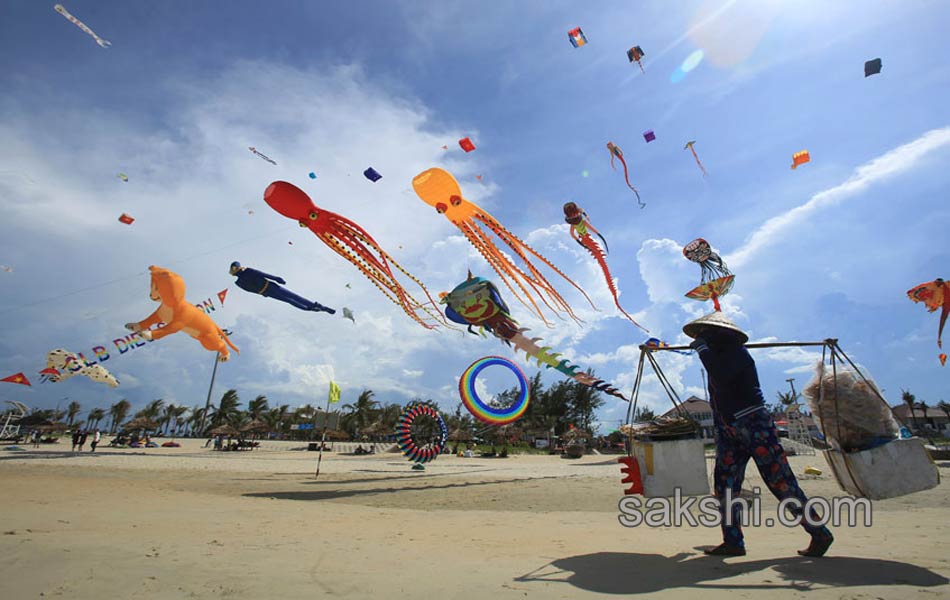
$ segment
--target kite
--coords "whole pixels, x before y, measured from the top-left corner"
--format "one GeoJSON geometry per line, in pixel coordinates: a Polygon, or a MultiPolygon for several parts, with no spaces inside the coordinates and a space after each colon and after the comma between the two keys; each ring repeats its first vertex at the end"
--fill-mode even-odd
{"type": "Polygon", "coordinates": [[[118,221],[122,223],[127,225],[131,225],[134,221],[135,219],[129,215],[125,213],[122,213],[118,219],[118,221]]]}
{"type": "Polygon", "coordinates": [[[277,164],[275,161],[265,155],[261,153],[253,147],[249,147],[249,150],[256,155],[268,162],[276,166],[277,164]]]}
{"type": "Polygon", "coordinates": [[[864,73],[866,77],[880,73],[882,66],[882,61],[880,58],[876,58],[865,62],[864,67],[864,73]]]}
{"type": "Polygon", "coordinates": [[[270,298],[273,298],[305,311],[324,312],[334,315],[336,311],[317,302],[308,300],[282,287],[286,282],[283,278],[271,275],[255,269],[242,266],[240,262],[236,261],[231,263],[229,270],[230,275],[237,277],[236,284],[241,289],[270,298]]]}
{"type": "Polygon", "coordinates": [[[342,313],[343,317],[350,320],[355,324],[355,318],[353,313],[350,308],[344,307],[343,306],[342,313]]]}
{"type": "Polygon", "coordinates": [[[627,400],[616,388],[588,373],[578,372],[579,367],[559,358],[560,353],[549,353],[550,347],[542,347],[537,345],[541,338],[528,338],[524,334],[528,329],[519,327],[517,322],[512,318],[509,308],[492,282],[479,277],[473,277],[470,272],[466,281],[458,285],[449,293],[441,295],[441,303],[446,304],[445,315],[454,322],[465,325],[470,333],[478,335],[471,326],[478,326],[483,337],[486,330],[516,350],[525,352],[526,357],[536,359],[539,365],[554,369],[580,383],[621,399],[627,400]]]}
{"type": "Polygon", "coordinates": [[[448,434],[447,426],[436,408],[430,405],[416,402],[409,405],[400,417],[396,427],[396,439],[398,447],[408,460],[413,461],[421,465],[437,458],[444,448],[447,440],[448,434]],[[412,427],[416,419],[422,416],[426,416],[436,421],[438,431],[433,438],[425,442],[417,442],[413,436],[412,427]]]}
{"type": "Polygon", "coordinates": [[[576,27],[568,32],[569,39],[573,47],[577,48],[584,45],[588,43],[587,39],[580,27],[576,27]]]}
{"type": "Polygon", "coordinates": [[[434,329],[436,325],[428,323],[418,314],[420,310],[448,325],[442,318],[437,305],[422,282],[408,272],[380,247],[373,237],[358,225],[342,216],[316,206],[305,192],[288,182],[274,181],[264,191],[264,201],[278,213],[299,223],[301,227],[309,228],[318,238],[335,252],[353,264],[391,301],[401,307],[408,316],[427,329],[434,329]],[[422,289],[429,302],[422,303],[412,297],[396,278],[390,267],[390,263],[422,289]]]}
{"type": "Polygon", "coordinates": [[[695,140],[691,140],[684,146],[684,150],[689,149],[702,172],[704,177],[708,174],[707,173],[704,168],[694,148],[695,140]]]}
{"type": "Polygon", "coordinates": [[[100,47],[105,48],[110,47],[112,43],[100,37],[81,21],[69,13],[62,4],[59,4],[54,5],[54,9],[68,20],[92,37],[100,47]]]}
{"type": "Polygon", "coordinates": [[[371,181],[375,182],[382,178],[382,177],[376,170],[369,166],[363,173],[364,176],[371,181]]]}
{"type": "Polygon", "coordinates": [[[459,382],[459,393],[465,407],[475,418],[487,424],[499,426],[511,423],[522,417],[528,408],[530,396],[530,385],[522,370],[513,362],[508,359],[498,356],[491,356],[481,358],[472,363],[463,373],[459,382]],[[478,396],[475,383],[479,373],[487,367],[493,365],[503,366],[511,370],[517,379],[520,388],[518,397],[512,405],[506,408],[499,408],[486,403],[478,396]]]}
{"type": "Polygon", "coordinates": [[[116,177],[120,179],[124,182],[128,182],[129,180],[128,176],[126,174],[122,173],[118,173],[116,177]]]}
{"type": "Polygon", "coordinates": [[[804,150],[793,154],[793,162],[790,169],[795,169],[799,166],[806,163],[810,162],[810,156],[808,151],[804,150]]]}
{"type": "Polygon", "coordinates": [[[137,333],[147,341],[157,340],[180,331],[184,331],[200,342],[205,349],[218,352],[219,361],[224,362],[230,358],[229,347],[239,353],[224,331],[202,310],[185,299],[185,284],[181,276],[169,270],[155,266],[149,266],[151,277],[150,299],[161,303],[158,309],[143,321],[127,323],[126,328],[137,333]],[[155,329],[150,329],[155,324],[160,325],[155,329]]]}
{"type": "MultiPolygon", "coordinates": [[[[918,285],[907,292],[908,297],[916,303],[923,302],[930,313],[941,309],[937,341],[938,348],[942,348],[942,333],[950,311],[950,283],[940,277],[932,281],[918,285]]],[[[947,354],[941,353],[939,357],[942,366],[946,363],[947,354]]]]}
{"type": "MultiPolygon", "coordinates": [[[[670,344],[655,337],[651,337],[644,342],[644,345],[651,351],[655,351],[658,349],[669,348],[670,344]]],[[[689,356],[692,355],[692,351],[672,350],[670,351],[680,354],[689,356]]]]}
{"type": "Polygon", "coordinates": [[[2,270],[5,272],[11,273],[15,271],[12,267],[5,265],[0,265],[0,270],[2,270]]]}
{"type": "Polygon", "coordinates": [[[573,202],[568,202],[563,207],[566,222],[570,225],[570,236],[589,252],[599,265],[618,309],[623,315],[635,325],[643,330],[649,332],[637,323],[619,304],[618,292],[606,261],[607,244],[605,239],[591,224],[586,213],[573,202]],[[604,242],[604,249],[601,248],[591,235],[592,231],[604,242]]]}
{"type": "Polygon", "coordinates": [[[412,184],[417,195],[456,226],[492,267],[515,297],[540,317],[545,324],[550,325],[537,305],[536,298],[553,312],[564,311],[576,321],[581,322],[568,304],[529,259],[531,254],[549,267],[584,295],[593,308],[597,309],[582,288],[570,279],[547,259],[507,229],[489,213],[463,197],[458,183],[449,172],[436,168],[432,168],[414,176],[412,184]],[[490,238],[485,226],[500,239],[511,253],[523,261],[524,269],[515,264],[490,238]],[[513,284],[519,288],[524,297],[516,291],[513,284]]]}
{"type": "Polygon", "coordinates": [[[0,379],[0,382],[5,382],[19,384],[29,386],[31,387],[31,385],[24,373],[20,372],[0,379]]]}
{"type": "Polygon", "coordinates": [[[98,383],[105,383],[111,388],[117,388],[119,383],[113,375],[100,364],[90,364],[78,355],[65,349],[60,348],[48,352],[46,361],[47,367],[40,372],[46,380],[57,383],[77,375],[84,376],[98,383]]]}
{"type": "Polygon", "coordinates": [[[220,304],[223,306],[228,290],[227,288],[222,291],[217,293],[217,296],[219,299],[220,304]]]}
{"type": "Polygon", "coordinates": [[[645,54],[639,46],[634,46],[627,51],[627,56],[630,63],[636,61],[642,72],[644,72],[641,61],[641,59],[645,54]]]}
{"type": "Polygon", "coordinates": [[[644,140],[648,143],[655,140],[656,138],[655,134],[653,130],[648,130],[643,133],[644,140]]]}
{"type": "Polygon", "coordinates": [[[615,171],[616,169],[614,162],[615,157],[619,159],[623,166],[625,179],[627,186],[635,193],[641,209],[647,205],[641,201],[639,194],[635,187],[630,184],[628,173],[628,168],[623,157],[623,153],[620,148],[611,142],[607,142],[607,148],[611,155],[611,166],[615,171]]]}
{"type": "Polygon", "coordinates": [[[314,172],[310,172],[309,175],[310,178],[312,179],[316,179],[317,177],[317,176],[314,172]]]}
{"type": "Polygon", "coordinates": [[[476,148],[472,141],[467,137],[466,137],[459,140],[459,144],[462,149],[467,153],[475,150],[476,148]]]}
{"type": "Polygon", "coordinates": [[[694,288],[685,294],[688,298],[701,301],[712,300],[716,311],[722,311],[718,299],[731,290],[735,276],[731,274],[719,255],[713,252],[707,241],[698,237],[683,248],[683,254],[688,260],[700,264],[702,272],[700,285],[694,288]]]}

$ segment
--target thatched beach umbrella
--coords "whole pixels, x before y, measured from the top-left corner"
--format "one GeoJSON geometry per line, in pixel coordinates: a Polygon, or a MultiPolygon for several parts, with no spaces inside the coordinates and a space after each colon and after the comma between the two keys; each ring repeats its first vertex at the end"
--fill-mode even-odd
{"type": "Polygon", "coordinates": [[[246,433],[262,433],[271,431],[271,426],[264,422],[259,420],[253,420],[241,428],[240,431],[246,433]]]}
{"type": "Polygon", "coordinates": [[[345,432],[338,430],[327,430],[326,435],[326,440],[333,441],[343,441],[348,440],[350,436],[345,432]]]}
{"type": "Polygon", "coordinates": [[[139,430],[154,431],[159,429],[159,424],[156,422],[145,417],[137,417],[121,426],[122,431],[130,431],[139,430]]]}
{"type": "Polygon", "coordinates": [[[240,436],[240,432],[232,426],[226,424],[217,427],[209,431],[209,434],[213,436],[223,436],[236,437],[240,436]]]}

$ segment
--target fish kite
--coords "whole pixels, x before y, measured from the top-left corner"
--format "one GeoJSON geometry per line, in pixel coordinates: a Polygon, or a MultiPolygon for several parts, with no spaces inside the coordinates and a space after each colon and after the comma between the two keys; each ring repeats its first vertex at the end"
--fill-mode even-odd
{"type": "Polygon", "coordinates": [[[601,234],[594,228],[585,212],[573,202],[567,202],[563,207],[566,222],[570,225],[570,234],[572,238],[588,251],[599,265],[617,307],[623,315],[635,325],[644,331],[649,332],[635,321],[619,304],[618,292],[606,261],[607,243],[601,234]],[[590,233],[596,234],[603,242],[604,248],[602,249],[590,233]]]}
{"type": "Polygon", "coordinates": [[[529,330],[520,327],[510,314],[510,310],[493,283],[480,277],[473,277],[469,271],[467,280],[454,288],[451,292],[441,295],[441,302],[446,305],[445,315],[454,322],[465,325],[470,333],[485,336],[484,331],[487,331],[517,351],[524,351],[527,357],[537,360],[539,366],[543,365],[548,368],[552,368],[578,382],[618,398],[626,400],[622,393],[614,387],[588,373],[578,372],[579,367],[559,358],[560,353],[548,353],[552,348],[538,346],[539,338],[527,338],[523,333],[529,330]],[[478,333],[472,330],[473,325],[480,328],[478,333]]]}
{"type": "Polygon", "coordinates": [[[683,247],[683,254],[688,260],[700,264],[702,272],[700,285],[686,293],[686,297],[700,301],[713,300],[715,311],[722,311],[718,299],[730,291],[734,282],[734,278],[719,255],[713,252],[708,242],[700,237],[683,247]]]}
{"type": "Polygon", "coordinates": [[[806,163],[810,162],[810,156],[808,151],[804,150],[793,154],[793,162],[790,169],[795,169],[799,166],[806,163]]]}
{"type": "Polygon", "coordinates": [[[100,47],[108,48],[112,43],[100,37],[86,25],[68,12],[63,5],[59,4],[54,5],[54,9],[68,20],[93,38],[100,47]]]}
{"type": "Polygon", "coordinates": [[[129,180],[128,176],[126,174],[122,173],[118,173],[116,177],[120,179],[124,182],[128,182],[129,180]]]}
{"type": "MultiPolygon", "coordinates": [[[[938,348],[942,348],[942,333],[950,311],[950,283],[940,277],[932,281],[918,285],[907,292],[908,297],[916,303],[923,302],[930,313],[941,309],[937,341],[938,348]]],[[[938,355],[942,366],[946,363],[947,355],[942,353],[938,355]]]]}
{"type": "Polygon", "coordinates": [[[569,39],[573,47],[577,48],[584,45],[588,43],[587,39],[580,27],[576,27],[568,32],[569,39]]]}
{"type": "Polygon", "coordinates": [[[376,182],[383,177],[374,169],[371,167],[366,169],[363,173],[366,178],[373,182],[376,182]]]}
{"type": "Polygon", "coordinates": [[[630,183],[628,173],[628,168],[623,157],[623,153],[620,148],[611,142],[607,142],[607,148],[611,156],[611,167],[615,170],[614,158],[619,159],[623,166],[625,179],[627,185],[635,194],[641,209],[647,205],[641,201],[639,194],[635,187],[630,183]]]}
{"type": "Polygon", "coordinates": [[[653,130],[648,130],[643,133],[644,140],[648,143],[655,140],[656,138],[655,134],[653,130]]]}
{"type": "Polygon", "coordinates": [[[433,329],[438,325],[427,322],[427,316],[449,325],[443,318],[437,305],[422,282],[408,272],[383,250],[372,236],[356,223],[342,216],[316,206],[304,191],[290,183],[283,181],[274,181],[264,191],[264,201],[279,214],[296,221],[302,227],[308,228],[325,244],[356,267],[391,301],[400,307],[413,320],[427,329],[433,329]],[[421,288],[427,300],[422,302],[416,299],[400,284],[390,267],[393,266],[421,288]]]}
{"type": "Polygon", "coordinates": [[[473,142],[467,137],[466,137],[459,140],[459,144],[462,149],[467,153],[474,151],[476,148],[473,142]]]}
{"type": "Polygon", "coordinates": [[[704,168],[694,148],[695,140],[690,140],[684,147],[684,151],[686,148],[690,150],[697,164],[701,170],[704,177],[708,175],[704,168]]]}
{"type": "Polygon", "coordinates": [[[641,61],[641,59],[645,54],[639,46],[634,46],[627,51],[627,56],[630,63],[636,61],[642,72],[644,72],[641,61]]]}
{"type": "Polygon", "coordinates": [[[539,301],[556,314],[561,310],[576,321],[581,322],[567,303],[530,259],[531,255],[546,265],[581,293],[595,309],[594,305],[583,289],[569,278],[551,262],[507,229],[489,213],[477,205],[465,199],[455,178],[444,169],[431,168],[413,177],[412,185],[419,198],[445,217],[458,228],[485,259],[516,298],[535,313],[546,325],[551,326],[538,306],[539,301]],[[489,231],[499,238],[511,255],[520,259],[524,267],[515,264],[511,258],[491,240],[489,231]]]}
{"type": "Polygon", "coordinates": [[[882,68],[882,62],[881,58],[876,58],[865,62],[864,67],[864,73],[866,77],[880,73],[882,68]]]}
{"type": "Polygon", "coordinates": [[[84,376],[98,383],[105,383],[111,388],[117,388],[119,383],[113,375],[100,364],[89,364],[83,357],[64,349],[60,348],[48,352],[46,362],[47,368],[42,370],[43,381],[57,383],[77,375],[84,376]]]}
{"type": "Polygon", "coordinates": [[[230,275],[237,277],[236,284],[241,289],[270,298],[279,300],[304,311],[323,312],[334,314],[336,311],[317,302],[308,300],[281,286],[287,282],[283,278],[265,273],[255,269],[242,266],[240,262],[236,261],[231,263],[229,270],[230,275]]]}
{"type": "Polygon", "coordinates": [[[342,313],[343,317],[350,320],[355,324],[355,318],[353,313],[349,308],[345,307],[342,309],[342,313]]]}
{"type": "Polygon", "coordinates": [[[200,342],[205,349],[218,352],[218,361],[223,362],[230,358],[228,347],[238,352],[226,333],[202,310],[185,299],[185,284],[181,276],[169,270],[155,266],[150,266],[150,299],[160,303],[159,308],[143,321],[125,324],[126,328],[137,333],[147,341],[157,340],[180,331],[184,331],[200,342]],[[159,326],[155,329],[150,328],[155,325],[159,326]]]}
{"type": "Polygon", "coordinates": [[[276,166],[277,164],[275,161],[260,152],[253,147],[249,147],[250,151],[264,160],[276,166]]]}

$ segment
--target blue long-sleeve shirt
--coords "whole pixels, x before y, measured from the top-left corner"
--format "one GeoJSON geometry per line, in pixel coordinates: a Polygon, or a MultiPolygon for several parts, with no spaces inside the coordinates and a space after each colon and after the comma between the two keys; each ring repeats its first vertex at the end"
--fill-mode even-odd
{"type": "Polygon", "coordinates": [[[731,343],[723,344],[714,344],[704,343],[697,347],[699,356],[705,367],[709,377],[708,385],[711,403],[715,415],[724,423],[730,424],[738,418],[765,406],[754,360],[743,345],[731,343]]]}
{"type": "Polygon", "coordinates": [[[258,294],[262,293],[269,282],[268,280],[276,282],[282,278],[268,274],[252,268],[245,267],[236,274],[236,285],[241,288],[247,291],[258,294]]]}

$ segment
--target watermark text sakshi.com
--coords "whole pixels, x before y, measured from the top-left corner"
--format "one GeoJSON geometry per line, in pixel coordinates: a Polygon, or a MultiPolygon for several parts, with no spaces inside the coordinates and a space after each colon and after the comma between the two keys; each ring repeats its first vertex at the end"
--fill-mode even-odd
{"type": "Polygon", "coordinates": [[[684,525],[695,527],[720,527],[724,518],[727,525],[732,525],[733,514],[732,507],[740,506],[741,526],[760,526],[773,527],[778,524],[788,527],[798,527],[803,520],[810,525],[840,527],[844,524],[850,527],[858,527],[858,514],[863,515],[863,526],[870,527],[872,523],[872,509],[869,499],[846,496],[828,499],[818,496],[811,497],[803,507],[798,498],[789,498],[781,501],[773,514],[766,515],[761,507],[760,488],[753,488],[754,496],[751,500],[743,497],[733,497],[732,490],[726,490],[724,504],[731,509],[721,513],[719,500],[711,496],[682,496],[680,488],[675,488],[673,497],[642,498],[638,496],[625,496],[618,502],[618,520],[624,527],[637,527],[643,525],[654,527],[680,527],[684,525]]]}

